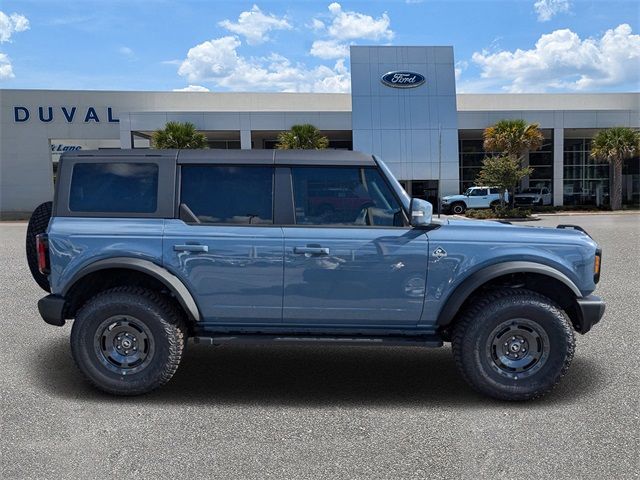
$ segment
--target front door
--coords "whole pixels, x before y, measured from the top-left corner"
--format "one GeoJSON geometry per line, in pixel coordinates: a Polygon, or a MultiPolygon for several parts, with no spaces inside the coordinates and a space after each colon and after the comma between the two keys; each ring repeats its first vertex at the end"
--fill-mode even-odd
{"type": "Polygon", "coordinates": [[[402,207],[376,168],[342,167],[293,167],[292,172],[296,226],[284,227],[285,251],[283,323],[313,325],[408,326],[417,324],[422,312],[425,292],[428,252],[428,240],[424,231],[408,227],[402,207]]]}
{"type": "Polygon", "coordinates": [[[470,194],[467,201],[468,208],[484,208],[488,207],[489,203],[488,192],[486,188],[477,188],[471,190],[470,194]]]}
{"type": "Polygon", "coordinates": [[[181,170],[181,219],[166,220],[163,244],[163,260],[166,267],[183,280],[198,304],[205,323],[233,324],[281,323],[283,284],[283,228],[273,226],[273,166],[227,165],[182,165],[181,170]]]}

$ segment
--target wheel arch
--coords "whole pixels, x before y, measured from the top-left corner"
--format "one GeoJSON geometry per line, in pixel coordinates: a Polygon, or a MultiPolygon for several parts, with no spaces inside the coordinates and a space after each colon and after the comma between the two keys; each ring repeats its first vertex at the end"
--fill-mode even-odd
{"type": "Polygon", "coordinates": [[[145,284],[155,288],[163,287],[168,290],[185,312],[189,320],[198,322],[202,319],[196,301],[191,293],[180,279],[164,268],[148,260],[128,257],[118,257],[96,261],[86,266],[74,274],[61,293],[69,304],[65,312],[71,318],[81,306],[83,298],[87,296],[87,292],[94,290],[93,285],[88,286],[86,280],[101,279],[97,290],[102,290],[111,287],[125,279],[136,284],[145,284]],[[107,280],[106,271],[111,271],[114,275],[114,281],[107,280]]]}
{"type": "Polygon", "coordinates": [[[547,265],[525,261],[512,261],[488,266],[474,273],[461,283],[448,297],[438,316],[437,323],[439,327],[446,327],[453,323],[467,302],[479,292],[486,288],[503,286],[508,287],[524,287],[543,294],[555,301],[566,310],[575,326],[578,319],[573,317],[578,314],[574,310],[576,298],[582,297],[582,293],[572,280],[560,271],[547,265]]]}

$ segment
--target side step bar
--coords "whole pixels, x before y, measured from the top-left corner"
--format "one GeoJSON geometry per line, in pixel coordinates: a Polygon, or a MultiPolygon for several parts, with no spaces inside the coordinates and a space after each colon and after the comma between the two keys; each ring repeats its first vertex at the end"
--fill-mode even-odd
{"type": "Polygon", "coordinates": [[[199,343],[211,345],[246,344],[270,344],[293,345],[357,345],[370,346],[374,345],[385,346],[408,346],[431,347],[440,347],[444,344],[439,337],[433,336],[385,336],[373,337],[357,336],[353,337],[343,336],[319,336],[267,335],[255,335],[243,334],[241,335],[220,335],[192,337],[195,343],[199,343]]]}

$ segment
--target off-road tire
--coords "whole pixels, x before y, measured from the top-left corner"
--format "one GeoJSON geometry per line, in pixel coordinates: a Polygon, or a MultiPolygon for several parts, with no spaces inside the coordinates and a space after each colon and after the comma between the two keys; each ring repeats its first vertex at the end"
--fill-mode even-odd
{"type": "Polygon", "coordinates": [[[575,337],[569,320],[565,312],[550,299],[535,292],[523,289],[505,289],[492,291],[475,300],[466,310],[454,326],[452,338],[452,348],[455,361],[464,379],[477,391],[500,400],[516,401],[527,400],[539,397],[550,391],[568,371],[575,349],[575,337]],[[494,331],[506,324],[515,329],[513,321],[522,323],[540,333],[546,340],[540,342],[541,348],[547,347],[546,354],[542,353],[539,362],[530,367],[528,376],[506,372],[497,365],[495,345],[491,346],[494,331]]]}
{"type": "Polygon", "coordinates": [[[26,236],[26,252],[27,262],[32,275],[37,284],[45,291],[50,292],[51,290],[50,284],[47,276],[41,273],[38,268],[38,258],[36,244],[36,235],[46,232],[52,212],[52,202],[48,201],[41,204],[33,211],[28,224],[26,236]]]}
{"type": "Polygon", "coordinates": [[[495,211],[500,207],[500,201],[494,201],[490,203],[490,208],[495,211]]]}
{"type": "Polygon", "coordinates": [[[453,214],[455,214],[459,215],[464,214],[467,208],[465,203],[463,202],[456,202],[451,205],[450,209],[453,214]]]}
{"type": "Polygon", "coordinates": [[[99,389],[111,394],[132,396],[147,393],[167,383],[175,373],[183,355],[187,337],[187,328],[182,314],[171,301],[159,293],[138,287],[125,286],[107,290],[91,298],[79,311],[73,324],[70,341],[72,353],[75,363],[88,380],[99,389]],[[149,352],[140,366],[140,371],[120,369],[113,363],[112,357],[106,356],[102,349],[107,348],[103,333],[110,330],[103,325],[119,321],[118,318],[127,318],[126,322],[137,327],[142,333],[149,352]]]}

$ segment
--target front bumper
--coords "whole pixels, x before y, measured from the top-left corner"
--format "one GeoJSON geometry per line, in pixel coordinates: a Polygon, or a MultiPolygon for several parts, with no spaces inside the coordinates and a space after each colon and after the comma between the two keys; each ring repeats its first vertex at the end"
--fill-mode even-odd
{"type": "Polygon", "coordinates": [[[38,309],[41,316],[46,323],[56,326],[62,326],[65,324],[64,309],[67,301],[62,297],[58,295],[51,294],[41,298],[38,302],[38,309]]]}
{"type": "Polygon", "coordinates": [[[586,297],[577,299],[577,311],[578,315],[577,322],[575,326],[579,333],[584,334],[588,332],[592,327],[600,321],[604,314],[605,310],[605,302],[599,297],[594,295],[590,295],[586,297]]]}

